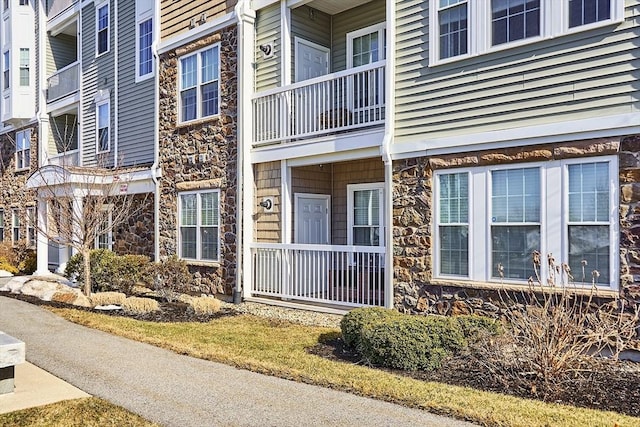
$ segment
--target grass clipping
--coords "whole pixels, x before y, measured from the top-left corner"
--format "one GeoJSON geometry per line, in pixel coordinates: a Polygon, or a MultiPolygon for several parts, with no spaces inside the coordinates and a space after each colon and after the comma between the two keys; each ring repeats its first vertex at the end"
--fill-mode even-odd
{"type": "Polygon", "coordinates": [[[83,325],[171,350],[178,353],[222,363],[256,372],[346,391],[475,422],[486,425],[537,427],[535,426],[635,426],[640,425],[640,419],[620,414],[529,400],[457,386],[417,380],[362,366],[328,360],[308,353],[307,349],[324,340],[335,338],[340,334],[336,329],[306,326],[245,315],[215,319],[207,323],[169,323],[163,324],[66,309],[51,309],[67,319],[83,325]]]}

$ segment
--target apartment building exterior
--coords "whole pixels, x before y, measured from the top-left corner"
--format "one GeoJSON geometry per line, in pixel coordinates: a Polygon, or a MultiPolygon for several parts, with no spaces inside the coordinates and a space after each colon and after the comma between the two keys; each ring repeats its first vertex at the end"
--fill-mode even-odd
{"type": "Polygon", "coordinates": [[[573,287],[597,290],[600,296],[638,298],[640,275],[638,252],[638,61],[638,1],[632,0],[549,1],[541,0],[480,1],[344,1],[279,2],[266,0],[251,2],[256,13],[254,50],[251,133],[244,143],[252,168],[243,168],[244,194],[253,191],[253,209],[244,209],[244,296],[249,299],[278,300],[333,306],[379,305],[410,312],[466,313],[496,311],[495,289],[526,289],[530,278],[537,280],[532,258],[533,251],[541,253],[540,280],[544,285],[562,276],[547,266],[547,255],[571,269],[573,287]]]}

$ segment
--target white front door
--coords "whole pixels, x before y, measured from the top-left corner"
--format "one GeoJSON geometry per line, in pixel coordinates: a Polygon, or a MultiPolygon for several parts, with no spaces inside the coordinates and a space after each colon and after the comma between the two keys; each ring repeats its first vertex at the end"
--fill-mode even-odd
{"type": "Polygon", "coordinates": [[[296,218],[294,226],[296,231],[295,240],[296,243],[314,244],[329,244],[329,225],[330,195],[324,195],[295,193],[295,202],[296,218]]]}
{"type": "Polygon", "coordinates": [[[330,49],[306,40],[296,37],[295,40],[295,81],[297,82],[325,75],[329,73],[329,61],[330,49]]]}
{"type": "MultiPolygon", "coordinates": [[[[330,230],[329,226],[330,210],[330,195],[295,193],[295,244],[307,244],[330,245],[330,230]]],[[[293,270],[294,277],[292,293],[296,296],[304,297],[323,298],[328,297],[328,284],[330,251],[304,251],[296,260],[293,270]]]]}

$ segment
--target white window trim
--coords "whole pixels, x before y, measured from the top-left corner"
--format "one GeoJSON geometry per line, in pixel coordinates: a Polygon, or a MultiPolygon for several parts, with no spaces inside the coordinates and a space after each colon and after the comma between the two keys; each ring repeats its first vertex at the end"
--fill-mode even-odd
{"type": "Polygon", "coordinates": [[[11,213],[11,240],[14,246],[19,242],[20,238],[20,223],[19,212],[18,208],[12,208],[11,213]],[[17,239],[16,237],[17,234],[17,239]]]}
{"type": "Polygon", "coordinates": [[[379,243],[378,247],[385,247],[385,235],[386,225],[384,215],[385,198],[384,189],[384,182],[375,182],[377,183],[355,184],[351,184],[347,185],[347,245],[353,245],[353,234],[354,220],[353,216],[354,202],[354,191],[371,190],[379,190],[379,226],[380,228],[379,243]]]}
{"type": "Polygon", "coordinates": [[[31,248],[35,248],[37,241],[37,230],[35,222],[37,221],[36,213],[36,209],[33,205],[26,208],[26,236],[27,246],[31,248]],[[33,239],[31,239],[31,231],[33,231],[33,239]]]}
{"type": "Polygon", "coordinates": [[[221,89],[221,43],[214,43],[206,47],[182,56],[178,58],[178,64],[177,83],[178,89],[177,98],[177,115],[179,124],[186,124],[205,119],[213,118],[221,115],[220,108],[222,96],[221,89]],[[201,95],[200,89],[202,85],[201,78],[201,64],[200,53],[213,48],[217,48],[218,60],[217,62],[218,66],[217,80],[218,88],[218,107],[217,109],[218,113],[210,116],[202,116],[201,95]],[[187,120],[182,120],[182,99],[181,95],[182,89],[182,60],[195,55],[196,57],[196,115],[195,119],[187,120]]]}
{"type": "Polygon", "coordinates": [[[31,129],[26,129],[21,131],[16,132],[16,136],[15,137],[16,141],[15,164],[15,171],[24,171],[30,169],[30,165],[31,137],[31,129]],[[19,138],[19,134],[22,134],[26,136],[25,140],[29,142],[29,147],[25,149],[18,151],[18,145],[17,143],[19,138]],[[20,156],[24,167],[18,168],[18,160],[20,156]],[[29,155],[29,162],[26,162],[25,155],[28,151],[29,155]]]}
{"type": "Polygon", "coordinates": [[[112,134],[111,124],[111,120],[110,99],[105,100],[97,101],[95,105],[95,150],[96,154],[106,153],[111,151],[111,140],[112,134]],[[107,142],[108,148],[105,150],[100,150],[100,144],[99,129],[100,131],[99,122],[99,108],[104,105],[107,105],[108,117],[108,138],[107,142]]]}
{"type": "Polygon", "coordinates": [[[99,242],[100,236],[106,234],[107,236],[107,250],[113,250],[113,205],[109,204],[108,205],[104,205],[100,208],[101,212],[105,212],[107,217],[107,228],[106,233],[100,233],[100,230],[96,230],[96,235],[94,241],[94,249],[100,249],[99,242]]]}
{"type": "MultiPolygon", "coordinates": [[[[604,162],[609,162],[610,189],[610,204],[611,208],[609,221],[610,233],[609,284],[598,283],[598,287],[619,290],[619,241],[618,202],[619,198],[618,167],[618,160],[616,156],[601,156],[543,162],[510,164],[470,168],[460,168],[436,170],[433,176],[433,225],[434,247],[433,254],[434,278],[445,280],[455,279],[488,283],[505,283],[527,285],[526,281],[521,280],[492,278],[491,239],[491,171],[524,168],[540,168],[541,199],[540,204],[541,213],[540,222],[540,252],[543,258],[540,268],[540,272],[543,284],[548,276],[546,255],[550,253],[554,254],[557,263],[568,262],[568,166],[574,164],[582,164],[604,162]],[[469,173],[468,191],[469,215],[468,221],[469,233],[468,251],[469,255],[468,276],[445,275],[440,273],[439,193],[438,184],[438,176],[454,173],[469,173]]],[[[571,286],[581,287],[579,272],[573,272],[576,281],[571,286]]],[[[591,279],[587,277],[585,287],[591,287],[591,279]]]]}
{"type": "Polygon", "coordinates": [[[380,54],[378,61],[386,60],[385,43],[385,36],[386,22],[381,22],[346,34],[347,66],[347,69],[353,68],[353,39],[376,32],[378,32],[378,50],[380,54]]]}
{"type": "Polygon", "coordinates": [[[220,189],[205,189],[207,190],[185,191],[177,193],[177,206],[178,210],[177,215],[177,254],[179,258],[188,262],[207,264],[219,264],[221,259],[222,252],[221,241],[221,202],[220,197],[221,193],[220,189]],[[218,210],[217,227],[217,259],[213,260],[208,260],[202,259],[200,230],[201,226],[201,200],[200,195],[209,193],[217,193],[218,210]],[[186,195],[196,195],[196,243],[196,258],[187,258],[182,255],[182,240],[180,230],[182,226],[182,196],[186,195]]]}
{"type": "Polygon", "coordinates": [[[467,44],[469,53],[443,59],[439,59],[438,0],[429,0],[429,66],[435,66],[463,60],[469,58],[530,44],[564,35],[591,30],[597,28],[620,23],[624,20],[624,0],[611,0],[611,10],[609,19],[571,28],[569,28],[568,17],[568,0],[540,0],[540,9],[541,19],[539,36],[522,39],[493,46],[491,44],[491,0],[483,1],[468,1],[468,7],[467,44]]]}
{"type": "Polygon", "coordinates": [[[95,5],[95,56],[96,58],[110,52],[111,44],[110,46],[111,28],[111,22],[112,20],[110,6],[110,2],[106,1],[95,5]],[[99,10],[106,6],[107,10],[108,21],[106,29],[107,33],[107,49],[103,52],[99,52],[99,44],[98,40],[99,28],[99,10]]]}
{"type": "MultiPolygon", "coordinates": [[[[155,60],[152,50],[151,57],[152,63],[151,72],[140,76],[140,25],[146,21],[151,20],[152,34],[152,46],[155,39],[156,31],[156,23],[153,14],[153,10],[140,14],[136,13],[135,47],[135,81],[136,83],[148,80],[155,75],[155,60]]],[[[138,2],[136,2],[136,9],[138,5],[138,2]]]]}

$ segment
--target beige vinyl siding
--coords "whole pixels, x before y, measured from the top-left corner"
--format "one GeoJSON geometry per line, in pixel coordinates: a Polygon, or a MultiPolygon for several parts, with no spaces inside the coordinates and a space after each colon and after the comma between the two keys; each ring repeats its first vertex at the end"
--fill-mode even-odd
{"type": "Polygon", "coordinates": [[[369,183],[384,182],[384,164],[380,158],[374,158],[337,163],[333,164],[332,220],[331,229],[332,243],[336,245],[347,245],[347,185],[369,183]]]}
{"type": "Polygon", "coordinates": [[[258,92],[280,86],[281,76],[281,72],[280,68],[281,64],[280,56],[281,58],[280,9],[279,2],[258,11],[255,24],[256,37],[255,42],[256,46],[255,55],[255,90],[258,92]],[[272,56],[268,58],[264,58],[259,46],[268,43],[273,44],[274,51],[272,56]]]}
{"type": "Polygon", "coordinates": [[[77,60],[77,38],[66,34],[60,34],[55,37],[49,36],[46,37],[46,72],[48,77],[52,74],[77,60]]]}
{"type": "Polygon", "coordinates": [[[82,134],[81,143],[82,161],[84,166],[97,165],[96,154],[96,111],[94,98],[98,90],[109,90],[110,94],[111,121],[110,126],[111,152],[102,163],[111,164],[113,160],[114,136],[114,60],[113,56],[115,43],[114,36],[114,4],[111,0],[110,7],[109,33],[110,39],[109,51],[96,58],[96,38],[95,33],[96,9],[93,3],[83,7],[81,12],[82,56],[82,99],[81,103],[82,113],[82,134]]]}
{"type": "Polygon", "coordinates": [[[292,67],[291,71],[292,81],[295,81],[295,36],[327,48],[331,47],[331,16],[318,10],[312,8],[308,6],[302,6],[291,11],[291,31],[292,35],[291,42],[292,67]]]}
{"type": "Polygon", "coordinates": [[[202,24],[201,19],[203,13],[206,14],[206,23],[215,18],[232,12],[237,2],[236,0],[162,0],[160,5],[161,7],[161,40],[189,31],[191,19],[195,18],[197,26],[202,24]]]}
{"type": "Polygon", "coordinates": [[[281,243],[281,170],[279,161],[264,163],[254,165],[255,193],[255,204],[256,208],[255,221],[255,241],[265,243],[281,243]],[[265,212],[258,204],[266,197],[272,197],[274,205],[272,212],[265,212]]]}
{"type": "Polygon", "coordinates": [[[375,0],[365,4],[345,11],[333,16],[332,25],[332,68],[334,72],[345,70],[347,65],[346,58],[346,52],[347,33],[361,29],[376,24],[385,22],[386,18],[386,8],[384,0],[375,0]]]}
{"type": "Polygon", "coordinates": [[[119,11],[118,56],[118,122],[118,150],[119,164],[125,166],[151,164],[154,159],[154,134],[155,82],[153,77],[136,83],[136,58],[138,54],[136,50],[136,30],[135,1],[121,3],[119,11]]]}
{"type": "Polygon", "coordinates": [[[640,77],[640,60],[637,56],[640,8],[638,0],[626,0],[625,22],[567,35],[429,68],[428,2],[397,0],[396,5],[397,20],[396,29],[396,142],[446,137],[620,114],[637,112],[640,106],[637,82],[640,77]]]}
{"type": "Polygon", "coordinates": [[[50,126],[50,130],[48,138],[48,152],[50,156],[70,150],[73,145],[77,147],[78,139],[78,129],[77,116],[72,114],[64,114],[56,117],[50,116],[49,122],[50,126]]]}

